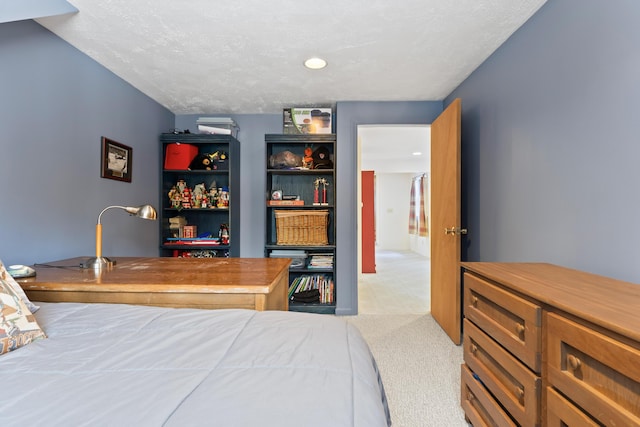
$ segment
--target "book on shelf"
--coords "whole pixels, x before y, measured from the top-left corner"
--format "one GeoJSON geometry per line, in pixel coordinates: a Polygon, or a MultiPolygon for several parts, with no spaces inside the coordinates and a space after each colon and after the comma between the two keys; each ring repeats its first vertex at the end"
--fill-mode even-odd
{"type": "Polygon", "coordinates": [[[220,245],[220,238],[167,238],[166,244],[189,245],[220,245]]]}
{"type": "Polygon", "coordinates": [[[334,302],[334,284],[332,276],[319,275],[302,275],[295,278],[291,284],[288,291],[288,296],[290,300],[293,299],[293,295],[300,292],[316,289],[319,291],[319,303],[324,304],[330,304],[334,302]]]}
{"type": "Polygon", "coordinates": [[[268,200],[267,203],[268,206],[304,206],[304,201],[302,200],[268,200]]]}
{"type": "Polygon", "coordinates": [[[306,251],[302,250],[290,249],[292,250],[286,249],[279,249],[275,250],[272,250],[269,254],[270,257],[279,258],[306,258],[307,256],[306,251]]]}

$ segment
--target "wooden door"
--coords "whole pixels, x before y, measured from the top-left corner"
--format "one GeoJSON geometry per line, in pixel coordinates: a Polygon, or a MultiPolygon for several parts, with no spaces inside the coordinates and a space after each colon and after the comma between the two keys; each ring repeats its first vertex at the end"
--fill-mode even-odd
{"type": "Polygon", "coordinates": [[[431,125],[431,189],[432,193],[431,216],[431,314],[456,345],[461,343],[461,296],[460,273],[461,233],[466,231],[461,229],[461,210],[460,206],[461,192],[461,157],[460,152],[461,136],[461,100],[456,98],[431,125]]]}
{"type": "Polygon", "coordinates": [[[362,259],[362,273],[376,273],[375,254],[375,201],[374,171],[361,171],[362,215],[361,227],[362,239],[361,243],[362,259]]]}

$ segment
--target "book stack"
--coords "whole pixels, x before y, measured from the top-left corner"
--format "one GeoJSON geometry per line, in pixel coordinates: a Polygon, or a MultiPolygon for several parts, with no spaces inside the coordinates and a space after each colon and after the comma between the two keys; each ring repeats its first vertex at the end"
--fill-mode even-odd
{"type": "Polygon", "coordinates": [[[333,254],[310,254],[310,259],[309,263],[308,268],[329,269],[333,268],[333,254]]]}
{"type": "Polygon", "coordinates": [[[174,237],[183,237],[183,228],[187,223],[185,217],[181,216],[176,216],[169,219],[169,224],[170,234],[174,237]]]}
{"type": "Polygon", "coordinates": [[[312,290],[319,290],[319,302],[322,304],[330,304],[334,302],[334,283],[332,277],[323,275],[302,275],[295,278],[289,287],[288,296],[290,300],[293,299],[293,295],[300,292],[312,290]]]}
{"type": "Polygon", "coordinates": [[[303,250],[274,250],[270,252],[269,257],[276,258],[291,258],[291,263],[288,269],[304,268],[306,263],[307,253],[303,250]]]}

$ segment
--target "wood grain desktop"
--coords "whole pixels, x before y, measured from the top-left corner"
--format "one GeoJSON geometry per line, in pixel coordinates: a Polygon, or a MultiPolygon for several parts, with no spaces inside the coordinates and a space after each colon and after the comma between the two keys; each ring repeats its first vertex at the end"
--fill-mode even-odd
{"type": "Polygon", "coordinates": [[[141,305],[213,309],[230,308],[243,308],[259,310],[288,310],[288,271],[290,260],[278,258],[182,258],[160,257],[155,258],[133,257],[112,258],[117,262],[113,267],[100,271],[79,268],[80,264],[87,257],[80,257],[34,265],[36,277],[17,280],[32,301],[53,302],[118,303],[141,305]]]}

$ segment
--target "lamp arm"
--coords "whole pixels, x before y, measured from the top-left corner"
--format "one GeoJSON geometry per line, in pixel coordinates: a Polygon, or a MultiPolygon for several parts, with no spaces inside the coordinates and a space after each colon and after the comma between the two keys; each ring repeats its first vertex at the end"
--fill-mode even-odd
{"type": "MultiPolygon", "coordinates": [[[[109,206],[103,209],[100,213],[98,217],[97,224],[100,225],[101,223],[101,217],[104,212],[110,209],[115,208],[122,209],[130,213],[128,209],[132,209],[133,208],[128,208],[124,206],[119,206],[113,205],[115,206],[109,206]]],[[[135,212],[131,213],[133,214],[137,213],[135,212]]]]}

